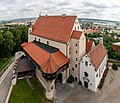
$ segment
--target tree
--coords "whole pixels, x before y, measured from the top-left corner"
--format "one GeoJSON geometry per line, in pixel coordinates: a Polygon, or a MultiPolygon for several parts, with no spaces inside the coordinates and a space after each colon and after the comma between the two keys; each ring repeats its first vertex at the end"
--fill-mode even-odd
{"type": "Polygon", "coordinates": [[[27,42],[28,40],[28,27],[24,26],[23,26],[18,29],[20,29],[22,33],[21,38],[22,42],[27,42]]]}
{"type": "Polygon", "coordinates": [[[20,50],[20,46],[22,41],[21,38],[22,33],[21,30],[17,29],[19,28],[15,28],[10,30],[13,34],[14,37],[13,40],[15,44],[14,48],[13,49],[13,53],[18,52],[16,51],[20,50]]]}
{"type": "Polygon", "coordinates": [[[0,31],[0,59],[2,57],[3,51],[2,46],[3,48],[3,43],[4,39],[2,33],[0,31]]]}
{"type": "Polygon", "coordinates": [[[13,40],[14,37],[12,33],[13,32],[7,31],[3,34],[4,39],[3,44],[3,55],[5,56],[9,56],[13,50],[13,48],[15,44],[13,40]]]}
{"type": "Polygon", "coordinates": [[[0,33],[0,45],[3,44],[3,36],[1,32],[0,33]]]}
{"type": "Polygon", "coordinates": [[[116,64],[117,63],[113,63],[112,68],[114,70],[118,70],[118,68],[116,64]]]}

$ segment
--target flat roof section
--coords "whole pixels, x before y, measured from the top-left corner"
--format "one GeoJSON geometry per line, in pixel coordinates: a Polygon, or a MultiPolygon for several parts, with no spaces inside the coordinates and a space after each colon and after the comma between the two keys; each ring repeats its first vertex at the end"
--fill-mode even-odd
{"type": "Polygon", "coordinates": [[[56,52],[60,50],[59,49],[46,44],[40,43],[42,42],[34,41],[32,42],[37,45],[37,46],[41,48],[47,52],[51,54],[56,52]]]}

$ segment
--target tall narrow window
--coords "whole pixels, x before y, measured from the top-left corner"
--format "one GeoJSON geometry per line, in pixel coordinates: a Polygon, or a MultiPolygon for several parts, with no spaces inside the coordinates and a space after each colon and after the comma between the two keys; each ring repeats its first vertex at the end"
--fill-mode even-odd
{"type": "Polygon", "coordinates": [[[77,68],[77,64],[75,64],[76,69],[77,68]]]}
{"type": "Polygon", "coordinates": [[[74,71],[74,68],[72,68],[72,71],[74,71]]]}
{"type": "Polygon", "coordinates": [[[88,62],[86,61],[85,60],[85,65],[88,66],[88,62]]]}
{"type": "Polygon", "coordinates": [[[71,54],[71,51],[69,47],[69,54],[71,54]]]}
{"type": "Polygon", "coordinates": [[[76,31],[76,26],[75,29],[76,31]]]}
{"type": "Polygon", "coordinates": [[[77,62],[77,57],[76,60],[77,62]]]}
{"type": "Polygon", "coordinates": [[[77,55],[77,50],[76,53],[77,55]]]}
{"type": "Polygon", "coordinates": [[[77,43],[76,46],[77,48],[77,43]]]}
{"type": "Polygon", "coordinates": [[[49,41],[47,41],[47,45],[49,45],[49,41]]]}

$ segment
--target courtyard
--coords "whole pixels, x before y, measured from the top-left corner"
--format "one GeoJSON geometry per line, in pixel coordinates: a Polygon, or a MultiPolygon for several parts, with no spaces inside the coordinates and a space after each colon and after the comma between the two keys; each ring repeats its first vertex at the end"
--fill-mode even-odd
{"type": "Polygon", "coordinates": [[[91,91],[92,90],[89,90],[86,88],[78,84],[79,85],[76,85],[74,89],[70,95],[63,101],[60,103],[120,103],[120,79],[119,80],[120,76],[120,67],[117,71],[111,70],[109,70],[107,76],[106,76],[104,84],[101,90],[98,90],[96,93],[91,91]]]}

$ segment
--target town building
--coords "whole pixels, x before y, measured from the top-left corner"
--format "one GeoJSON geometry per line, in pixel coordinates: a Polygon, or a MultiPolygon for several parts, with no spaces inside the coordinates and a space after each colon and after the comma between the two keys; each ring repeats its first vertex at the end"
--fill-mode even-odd
{"type": "Polygon", "coordinates": [[[118,51],[116,52],[120,52],[120,42],[116,42],[118,43],[113,43],[112,46],[113,50],[118,51]]]}
{"type": "Polygon", "coordinates": [[[107,57],[107,52],[103,44],[101,43],[91,49],[85,56],[84,55],[80,63],[80,80],[83,86],[85,86],[87,88],[92,90],[93,91],[97,91],[97,88],[99,84],[105,70],[106,69],[107,61],[108,55],[107,57]]]}
{"type": "Polygon", "coordinates": [[[84,31],[86,34],[90,34],[97,33],[97,34],[102,33],[98,30],[89,29],[84,31]]]}

